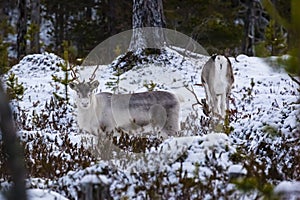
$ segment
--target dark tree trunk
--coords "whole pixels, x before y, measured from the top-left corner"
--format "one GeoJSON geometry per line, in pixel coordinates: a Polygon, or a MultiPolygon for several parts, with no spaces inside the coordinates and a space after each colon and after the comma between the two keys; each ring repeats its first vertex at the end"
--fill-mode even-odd
{"type": "Polygon", "coordinates": [[[11,190],[8,197],[9,200],[13,200],[17,199],[22,200],[26,200],[25,185],[24,179],[25,177],[24,163],[23,156],[23,152],[21,148],[17,138],[15,125],[12,116],[12,111],[11,111],[5,94],[4,93],[3,88],[0,81],[0,131],[2,135],[3,139],[3,154],[7,156],[7,165],[11,172],[13,182],[11,190]]]}
{"type": "Polygon", "coordinates": [[[40,36],[39,34],[40,30],[40,0],[32,0],[31,5],[31,24],[32,32],[30,44],[31,53],[40,53],[40,42],[39,44],[40,36]]]}
{"type": "MultiPolygon", "coordinates": [[[[6,25],[8,18],[8,16],[6,12],[5,13],[5,9],[9,8],[8,7],[8,4],[10,4],[6,1],[0,1],[0,15],[1,23],[5,23],[6,25]]],[[[2,39],[6,37],[6,29],[5,31],[3,27],[1,30],[0,28],[0,39],[2,39]]]]}
{"type": "Polygon", "coordinates": [[[241,3],[245,10],[242,12],[244,21],[244,37],[242,47],[242,52],[247,55],[251,56],[255,56],[255,45],[257,42],[264,41],[265,39],[265,30],[268,24],[269,24],[269,20],[265,11],[263,8],[261,1],[257,0],[247,0],[243,3],[241,3]]]}
{"type": "Polygon", "coordinates": [[[115,23],[116,19],[115,6],[116,6],[115,4],[115,0],[109,0],[108,3],[109,12],[108,15],[109,20],[108,21],[108,31],[111,36],[116,34],[116,27],[115,29],[116,24],[115,23]]]}
{"type": "Polygon", "coordinates": [[[129,50],[134,51],[138,49],[152,48],[159,49],[163,46],[165,39],[163,29],[166,25],[164,16],[163,11],[163,7],[162,0],[133,0],[133,15],[132,19],[133,29],[133,33],[130,45],[129,50]],[[147,29],[143,29],[146,27],[157,27],[155,28],[147,29]]]}
{"type": "Polygon", "coordinates": [[[249,1],[246,1],[246,6],[247,8],[245,22],[244,30],[244,34],[245,34],[242,48],[242,52],[247,55],[252,56],[256,53],[254,51],[255,33],[255,9],[251,0],[247,0],[249,1]]]}
{"type": "Polygon", "coordinates": [[[20,0],[18,1],[19,17],[17,25],[17,33],[18,31],[17,38],[17,58],[20,59],[24,56],[26,55],[26,45],[27,47],[26,41],[27,25],[27,15],[26,0],[20,0]]]}
{"type": "Polygon", "coordinates": [[[54,32],[55,36],[55,48],[58,53],[62,53],[63,51],[63,44],[62,46],[64,39],[65,41],[65,15],[66,15],[65,11],[65,7],[63,3],[59,3],[56,5],[55,14],[54,26],[55,28],[54,32]]]}

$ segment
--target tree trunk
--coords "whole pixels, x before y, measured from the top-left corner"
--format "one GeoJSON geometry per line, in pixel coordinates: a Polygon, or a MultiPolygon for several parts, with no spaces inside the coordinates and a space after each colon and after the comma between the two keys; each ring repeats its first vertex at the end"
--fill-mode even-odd
{"type": "MultiPolygon", "coordinates": [[[[0,15],[1,23],[4,23],[1,25],[7,24],[8,16],[5,11],[5,9],[7,9],[9,3],[6,1],[2,2],[1,0],[0,2],[0,15]]],[[[6,36],[6,29],[5,31],[3,27],[1,30],[0,28],[0,39],[4,39],[6,36]]]]}
{"type": "Polygon", "coordinates": [[[39,44],[40,36],[39,34],[40,30],[40,0],[32,0],[31,5],[31,38],[30,45],[31,53],[40,53],[40,42],[39,44]]]}
{"type": "Polygon", "coordinates": [[[245,4],[247,8],[245,20],[244,34],[245,32],[244,40],[242,48],[242,52],[247,55],[252,56],[254,55],[254,51],[255,33],[255,9],[251,0],[247,0],[245,4]]]}
{"type": "Polygon", "coordinates": [[[165,39],[163,29],[166,25],[164,16],[163,11],[163,7],[162,0],[133,0],[133,14],[132,21],[133,27],[133,32],[130,45],[129,50],[134,51],[141,49],[152,48],[156,49],[160,49],[164,44],[165,39]],[[144,28],[146,27],[156,27],[154,28],[144,28]]]}
{"type": "Polygon", "coordinates": [[[8,156],[7,163],[9,170],[10,168],[13,183],[11,190],[7,199],[12,200],[18,199],[22,200],[26,200],[25,183],[24,179],[25,177],[25,173],[23,156],[23,152],[19,143],[17,139],[16,130],[9,104],[5,94],[4,93],[3,88],[0,81],[0,131],[2,135],[3,139],[3,154],[8,156]]]}
{"type": "Polygon", "coordinates": [[[27,15],[26,0],[20,0],[18,1],[19,17],[17,25],[18,34],[17,35],[17,58],[19,59],[24,56],[26,55],[26,45],[27,47],[26,41],[27,25],[27,15]]]}
{"type": "Polygon", "coordinates": [[[109,12],[108,15],[109,20],[108,21],[108,31],[110,36],[112,36],[116,34],[116,27],[115,29],[116,23],[115,24],[116,19],[115,6],[116,6],[115,3],[116,3],[115,0],[109,0],[108,3],[109,12]]]}
{"type": "Polygon", "coordinates": [[[55,45],[55,49],[59,54],[63,53],[63,42],[65,39],[65,18],[66,13],[64,4],[63,3],[59,3],[56,5],[55,12],[55,16],[54,25],[55,29],[54,31],[55,45]]]}

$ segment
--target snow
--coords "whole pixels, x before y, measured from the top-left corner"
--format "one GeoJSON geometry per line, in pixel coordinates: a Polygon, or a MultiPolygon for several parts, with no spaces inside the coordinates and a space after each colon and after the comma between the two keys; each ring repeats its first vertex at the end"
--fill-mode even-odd
{"type": "Polygon", "coordinates": [[[91,183],[94,184],[99,184],[103,183],[107,185],[111,182],[106,176],[100,175],[99,176],[92,174],[87,174],[89,175],[85,175],[80,181],[81,184],[91,183]]]}
{"type": "Polygon", "coordinates": [[[56,192],[51,191],[47,190],[37,189],[30,189],[26,191],[28,196],[27,196],[29,200],[68,200],[68,199],[62,196],[56,192]]]}
{"type": "MultiPolygon", "coordinates": [[[[68,195],[76,199],[78,184],[83,183],[100,183],[111,184],[111,191],[128,186],[127,191],[122,193],[125,197],[132,198],[146,195],[142,192],[135,194],[135,188],[142,182],[131,173],[145,172],[168,171],[168,180],[164,180],[162,184],[174,184],[179,182],[176,172],[180,169],[187,172],[187,177],[196,177],[205,183],[206,178],[213,175],[213,167],[207,164],[207,158],[213,164],[220,165],[228,174],[237,173],[247,175],[247,170],[240,164],[234,163],[228,158],[237,151],[236,147],[240,144],[246,144],[251,152],[258,148],[258,144],[270,138],[270,129],[274,128],[283,135],[292,136],[297,133],[299,104],[295,104],[299,96],[297,86],[283,70],[277,70],[270,66],[266,59],[241,55],[230,59],[233,65],[235,80],[231,96],[234,100],[230,102],[230,107],[234,112],[230,124],[234,130],[228,135],[222,131],[212,130],[204,126],[206,118],[200,105],[191,106],[197,102],[194,96],[186,87],[193,88],[199,100],[205,97],[204,88],[194,85],[200,82],[200,76],[202,67],[209,57],[203,56],[196,58],[183,58],[173,50],[168,49],[168,55],[171,59],[170,63],[160,64],[154,63],[136,67],[120,76],[118,80],[118,86],[109,83],[116,83],[116,78],[110,66],[103,65],[96,71],[96,78],[101,82],[97,92],[104,91],[126,93],[146,91],[145,84],[155,83],[155,90],[167,90],[176,94],[181,101],[180,121],[183,127],[180,133],[180,137],[172,137],[164,141],[156,148],[152,148],[142,155],[130,153],[126,154],[132,159],[120,160],[100,161],[86,168],[68,172],[65,176],[59,178],[58,183],[61,187],[66,186],[67,188],[64,192],[60,191],[64,196],[68,190],[68,195]],[[183,162],[178,161],[184,156],[183,162]],[[103,173],[107,169],[112,171],[103,173]],[[121,167],[124,162],[126,167],[121,167]]],[[[9,73],[15,73],[26,89],[23,100],[18,102],[19,110],[24,110],[29,115],[25,122],[30,125],[33,123],[34,113],[39,113],[45,111],[45,103],[50,101],[53,96],[53,92],[64,94],[64,87],[52,81],[52,75],[63,77],[65,73],[59,68],[59,63],[63,62],[61,58],[51,53],[45,53],[27,56],[11,69],[9,73]]],[[[72,97],[64,118],[58,119],[58,125],[71,124],[66,130],[72,143],[80,145],[86,135],[78,130],[75,120],[76,113],[72,97]]],[[[20,130],[19,134],[25,142],[30,135],[42,135],[49,142],[57,140],[58,145],[63,145],[62,132],[48,128],[29,130],[20,130]]],[[[47,198],[52,199],[65,199],[54,192],[46,189],[29,189],[28,193],[31,199],[47,198]]],[[[300,192],[295,188],[300,188],[299,183],[283,182],[274,188],[276,192],[291,191],[300,192]]],[[[91,66],[80,69],[81,79],[87,80],[95,68],[91,66]]],[[[52,153],[59,154],[56,149],[54,144],[52,153]]],[[[91,145],[87,142],[83,144],[86,148],[91,145]]],[[[71,91],[71,97],[75,94],[71,91]]]]}
{"type": "Polygon", "coordinates": [[[294,181],[292,182],[288,181],[284,181],[280,183],[275,187],[275,192],[278,193],[299,193],[300,196],[300,182],[298,181],[294,181]]]}
{"type": "Polygon", "coordinates": [[[236,165],[231,165],[228,169],[228,173],[231,174],[240,174],[245,175],[247,174],[247,170],[244,168],[245,167],[239,164],[234,164],[236,165]]]}
{"type": "MultiPolygon", "coordinates": [[[[69,200],[58,193],[50,190],[48,189],[29,189],[25,192],[27,192],[27,199],[30,200],[69,200]]],[[[6,200],[6,199],[0,192],[0,200],[6,200]]]]}
{"type": "Polygon", "coordinates": [[[282,181],[275,187],[274,192],[277,194],[281,195],[281,197],[285,199],[296,200],[300,198],[300,181],[282,181]]]}

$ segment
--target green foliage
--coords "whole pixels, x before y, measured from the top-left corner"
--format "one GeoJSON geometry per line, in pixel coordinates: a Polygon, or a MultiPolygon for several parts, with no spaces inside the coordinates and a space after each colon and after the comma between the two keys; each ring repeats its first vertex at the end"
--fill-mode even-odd
{"type": "Polygon", "coordinates": [[[280,62],[283,63],[285,66],[286,71],[294,75],[296,75],[300,76],[300,55],[299,57],[300,50],[300,46],[299,48],[295,48],[289,51],[288,54],[290,55],[287,60],[280,62]]]}
{"type": "Polygon", "coordinates": [[[204,0],[196,0],[184,1],[172,0],[166,2],[164,5],[167,24],[167,28],[174,29],[190,36],[202,45],[210,53],[222,53],[226,49],[230,49],[232,50],[241,45],[243,28],[241,25],[237,24],[235,20],[237,19],[239,6],[232,1],[226,1],[214,0],[210,1],[204,0]]]}
{"type": "Polygon", "coordinates": [[[18,100],[18,101],[23,99],[23,96],[26,89],[24,88],[23,84],[18,82],[18,78],[14,73],[10,73],[10,76],[9,74],[8,79],[6,85],[7,83],[7,88],[6,92],[8,95],[9,99],[14,99],[18,100]]]}
{"type": "Polygon", "coordinates": [[[282,135],[278,134],[271,134],[276,130],[270,126],[266,126],[263,131],[270,134],[273,137],[264,137],[262,134],[263,139],[260,139],[256,146],[248,150],[247,144],[240,145],[237,150],[230,158],[234,163],[241,163],[247,171],[246,177],[241,177],[230,181],[235,184],[237,188],[244,193],[249,193],[258,192],[258,197],[262,197],[264,199],[278,199],[274,192],[274,185],[283,180],[299,180],[299,174],[300,166],[299,162],[300,158],[299,150],[300,140],[282,135]]]}
{"type": "Polygon", "coordinates": [[[37,134],[35,135],[28,135],[27,142],[21,142],[25,150],[25,167],[31,178],[36,177],[55,179],[67,174],[69,171],[74,170],[83,169],[87,167],[92,163],[96,161],[91,154],[91,152],[87,151],[82,145],[78,147],[77,144],[72,143],[67,135],[63,136],[61,142],[57,137],[53,139],[43,137],[42,135],[37,134]],[[60,153],[52,153],[55,151],[60,153]]]}
{"type": "Polygon", "coordinates": [[[9,69],[8,52],[8,50],[9,44],[8,44],[4,42],[2,37],[0,35],[0,76],[6,73],[9,69]]]}
{"type": "Polygon", "coordinates": [[[266,125],[263,129],[263,131],[267,134],[268,134],[272,137],[280,136],[281,135],[278,131],[277,128],[273,127],[269,125],[266,125]]]}
{"type": "Polygon", "coordinates": [[[53,39],[53,42],[48,49],[57,52],[62,53],[62,47],[61,45],[63,40],[69,40],[76,48],[77,56],[84,57],[96,46],[101,42],[113,35],[122,31],[129,30],[132,26],[131,22],[132,16],[132,2],[127,0],[113,1],[97,1],[89,0],[83,1],[77,0],[71,1],[43,0],[41,5],[45,12],[43,12],[45,20],[46,19],[57,25],[51,30],[47,30],[53,39]]]}
{"type": "Polygon", "coordinates": [[[119,88],[121,87],[119,85],[121,80],[125,80],[120,78],[120,77],[122,73],[122,71],[121,70],[117,70],[113,75],[114,75],[114,77],[110,77],[110,81],[109,81],[104,84],[108,87],[106,88],[110,88],[112,92],[113,91],[115,93],[119,93],[120,91],[120,89],[121,89],[126,92],[127,90],[124,88],[119,88]]]}
{"type": "Polygon", "coordinates": [[[247,102],[250,103],[253,99],[253,93],[255,84],[254,79],[255,78],[251,78],[250,85],[251,86],[247,88],[245,87],[241,90],[243,90],[243,96],[242,100],[247,102]]]}
{"type": "Polygon", "coordinates": [[[296,74],[296,75],[300,76],[300,45],[299,47],[300,41],[299,37],[300,33],[300,14],[299,10],[300,6],[300,1],[296,0],[291,0],[290,9],[290,16],[286,16],[281,13],[279,13],[278,9],[274,6],[270,0],[263,0],[263,3],[265,8],[273,19],[281,25],[287,30],[289,35],[289,39],[288,48],[290,57],[286,64],[286,70],[290,73],[296,74]]]}
{"type": "Polygon", "coordinates": [[[145,82],[143,85],[148,91],[154,91],[154,90],[157,85],[157,84],[152,81],[150,81],[150,83],[145,82]]]}
{"type": "Polygon", "coordinates": [[[68,84],[73,81],[74,81],[73,79],[69,77],[70,72],[73,66],[69,63],[69,51],[68,44],[65,40],[63,44],[64,48],[64,62],[59,64],[60,69],[64,72],[64,77],[59,77],[55,75],[52,75],[52,80],[56,83],[62,84],[64,88],[64,96],[62,96],[56,92],[53,93],[54,97],[60,100],[65,101],[68,103],[69,101],[69,97],[68,84]]]}
{"type": "MultiPolygon", "coordinates": [[[[29,40],[31,44],[34,42],[35,33],[36,34],[40,32],[40,28],[38,24],[31,23],[28,28],[27,32],[26,39],[29,40]]],[[[30,49],[31,54],[32,53],[36,53],[41,51],[38,49],[30,49]]],[[[31,48],[36,48],[35,46],[31,45],[31,48]]]]}
{"type": "Polygon", "coordinates": [[[230,114],[232,114],[228,111],[226,111],[226,115],[224,121],[223,130],[224,130],[223,132],[228,135],[233,131],[234,131],[234,127],[230,125],[230,114]]]}
{"type": "Polygon", "coordinates": [[[261,57],[266,57],[270,56],[270,53],[266,46],[267,46],[265,41],[262,41],[258,43],[255,46],[255,52],[256,56],[261,57]]]}
{"type": "Polygon", "coordinates": [[[265,30],[265,41],[266,49],[268,49],[269,53],[269,55],[273,56],[276,55],[281,55],[287,52],[287,46],[286,39],[284,36],[284,31],[281,27],[276,24],[275,20],[270,20],[269,24],[265,30]]]}
{"type": "MultiPolygon", "coordinates": [[[[95,162],[95,158],[82,145],[78,146],[70,141],[70,138],[66,135],[60,138],[56,137],[52,139],[43,136],[39,134],[34,134],[25,136],[27,141],[19,141],[25,151],[24,153],[26,170],[28,174],[28,178],[35,178],[35,177],[55,180],[56,179],[65,175],[70,171],[74,170],[83,169],[89,166],[95,162]]],[[[3,143],[0,142],[0,167],[0,177],[9,180],[10,178],[9,173],[9,169],[5,161],[7,158],[1,151],[3,143]]]]}

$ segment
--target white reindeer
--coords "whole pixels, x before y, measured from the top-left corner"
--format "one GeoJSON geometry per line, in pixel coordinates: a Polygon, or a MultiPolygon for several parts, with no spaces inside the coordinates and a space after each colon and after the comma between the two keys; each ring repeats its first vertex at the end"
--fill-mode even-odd
{"type": "Polygon", "coordinates": [[[226,114],[226,110],[229,109],[229,96],[233,82],[234,82],[234,77],[232,67],[230,60],[226,57],[222,55],[213,55],[207,62],[202,69],[201,80],[205,90],[207,103],[208,101],[209,111],[214,115],[220,116],[224,119],[226,114]]]}
{"type": "Polygon", "coordinates": [[[121,129],[125,131],[141,130],[145,127],[151,127],[152,130],[159,130],[161,134],[164,138],[168,136],[173,135],[179,130],[179,102],[177,98],[174,94],[164,91],[155,91],[130,94],[114,94],[106,92],[96,93],[92,92],[99,86],[99,82],[93,78],[87,82],[83,81],[72,82],[69,84],[70,88],[76,91],[77,95],[76,99],[77,111],[78,109],[77,118],[79,128],[84,130],[93,134],[98,134],[102,132],[111,132],[117,129],[121,129]]]}

